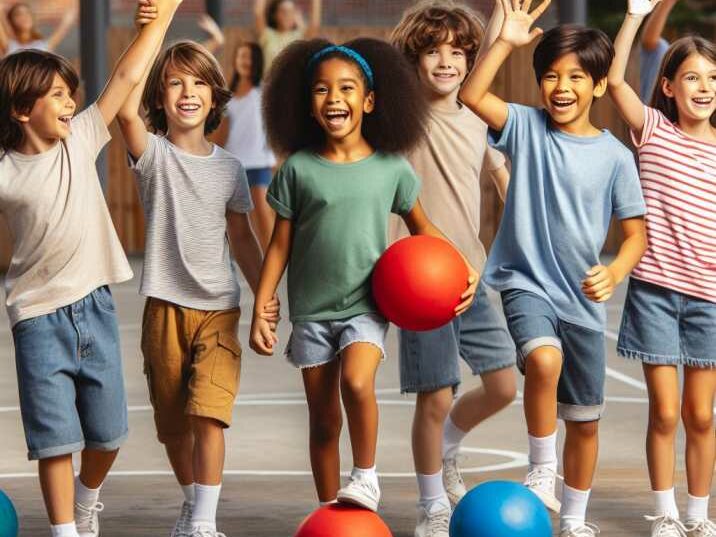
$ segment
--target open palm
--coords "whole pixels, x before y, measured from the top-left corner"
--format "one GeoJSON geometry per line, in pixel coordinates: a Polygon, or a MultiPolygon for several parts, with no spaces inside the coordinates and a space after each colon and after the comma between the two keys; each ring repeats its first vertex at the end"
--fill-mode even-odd
{"type": "Polygon", "coordinates": [[[501,0],[505,15],[500,37],[504,41],[516,47],[520,47],[529,43],[542,34],[542,30],[538,28],[531,29],[535,21],[542,15],[549,5],[551,0],[545,0],[531,12],[529,10],[533,0],[501,0]]]}
{"type": "Polygon", "coordinates": [[[628,10],[629,14],[636,15],[647,15],[652,12],[656,5],[660,3],[661,0],[628,0],[628,10]]]}

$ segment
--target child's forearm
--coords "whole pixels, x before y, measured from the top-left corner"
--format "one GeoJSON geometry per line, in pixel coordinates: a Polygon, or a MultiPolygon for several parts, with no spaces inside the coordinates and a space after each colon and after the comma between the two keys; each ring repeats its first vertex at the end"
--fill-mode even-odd
{"type": "Polygon", "coordinates": [[[655,9],[646,24],[643,31],[641,39],[642,46],[647,50],[652,50],[656,48],[661,37],[669,15],[676,3],[676,0],[663,0],[655,9]]]}
{"type": "Polygon", "coordinates": [[[618,285],[629,275],[639,262],[643,255],[646,251],[648,246],[645,228],[642,219],[641,223],[642,231],[634,233],[626,238],[622,243],[616,257],[609,267],[615,279],[615,283],[618,285]]]}
{"type": "Polygon", "coordinates": [[[237,239],[241,243],[233,248],[236,261],[254,294],[257,295],[262,264],[262,252],[257,240],[253,233],[249,230],[245,237],[237,239]]]}
{"type": "Polygon", "coordinates": [[[639,15],[627,14],[614,43],[615,49],[615,56],[608,74],[608,83],[610,87],[616,88],[625,82],[625,76],[633,44],[644,17],[643,15],[639,15]]]}
{"type": "Polygon", "coordinates": [[[498,37],[504,21],[504,10],[500,0],[496,0],[494,8],[491,17],[485,30],[484,38],[477,56],[477,61],[480,61],[498,37]]]}
{"type": "Polygon", "coordinates": [[[258,316],[263,313],[265,305],[271,300],[275,293],[284,271],[288,262],[291,248],[291,221],[280,218],[277,220],[275,229],[262,266],[259,281],[255,295],[254,310],[254,316],[258,316]]]}

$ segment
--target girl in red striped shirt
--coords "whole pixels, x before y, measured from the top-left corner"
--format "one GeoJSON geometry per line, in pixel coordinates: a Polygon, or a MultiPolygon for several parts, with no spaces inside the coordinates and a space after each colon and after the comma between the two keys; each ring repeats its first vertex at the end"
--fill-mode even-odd
{"type": "Polygon", "coordinates": [[[638,96],[624,79],[629,54],[640,24],[660,0],[629,0],[629,11],[615,42],[616,56],[608,77],[611,96],[630,128],[639,153],[641,182],[647,206],[646,218],[649,248],[631,276],[618,343],[619,355],[642,360],[649,396],[649,421],[647,437],[647,459],[656,508],[655,515],[646,518],[652,522],[652,536],[672,537],[716,537],[716,525],[708,519],[708,504],[716,451],[713,417],[714,398],[716,391],[716,126],[716,45],[701,37],[686,37],[675,42],[666,53],[650,106],[643,106],[638,96]],[[680,521],[674,493],[675,437],[680,412],[686,431],[686,465],[689,497],[684,522],[680,521]],[[684,389],[680,398],[678,365],[684,366],[684,389]]]}

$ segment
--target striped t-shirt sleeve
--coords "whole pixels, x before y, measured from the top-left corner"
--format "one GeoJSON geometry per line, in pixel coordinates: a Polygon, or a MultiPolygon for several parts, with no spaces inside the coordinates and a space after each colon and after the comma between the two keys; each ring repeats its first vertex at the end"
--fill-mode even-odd
{"type": "Polygon", "coordinates": [[[238,213],[247,213],[253,210],[254,206],[250,194],[250,189],[248,183],[247,175],[243,166],[239,165],[236,174],[236,186],[233,194],[227,205],[230,211],[238,213]]]}

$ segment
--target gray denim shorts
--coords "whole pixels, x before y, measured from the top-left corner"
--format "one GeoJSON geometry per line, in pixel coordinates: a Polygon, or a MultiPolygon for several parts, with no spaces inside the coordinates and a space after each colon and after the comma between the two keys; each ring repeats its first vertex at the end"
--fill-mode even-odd
{"type": "Polygon", "coordinates": [[[524,374],[526,357],[541,346],[554,346],[562,352],[562,368],[558,385],[557,397],[559,417],[567,421],[582,422],[600,420],[604,406],[604,389],[606,373],[606,354],[604,333],[564,321],[558,318],[551,304],[539,295],[525,290],[513,289],[502,292],[503,305],[509,328],[518,350],[517,366],[524,374]]]}
{"type": "Polygon", "coordinates": [[[342,350],[354,343],[368,343],[376,346],[381,352],[383,358],[385,358],[385,351],[384,344],[389,324],[382,316],[372,313],[366,313],[351,318],[335,321],[315,321],[297,322],[293,324],[293,330],[288,342],[285,353],[289,362],[299,369],[319,366],[330,362],[338,357],[342,350]]]}
{"type": "Polygon", "coordinates": [[[480,282],[474,301],[468,310],[444,326],[434,330],[421,332],[400,330],[400,379],[402,392],[426,392],[448,387],[457,388],[461,379],[459,357],[465,361],[474,375],[486,373],[513,366],[516,360],[515,346],[508,332],[499,297],[494,292],[488,293],[488,288],[480,282]]]}

